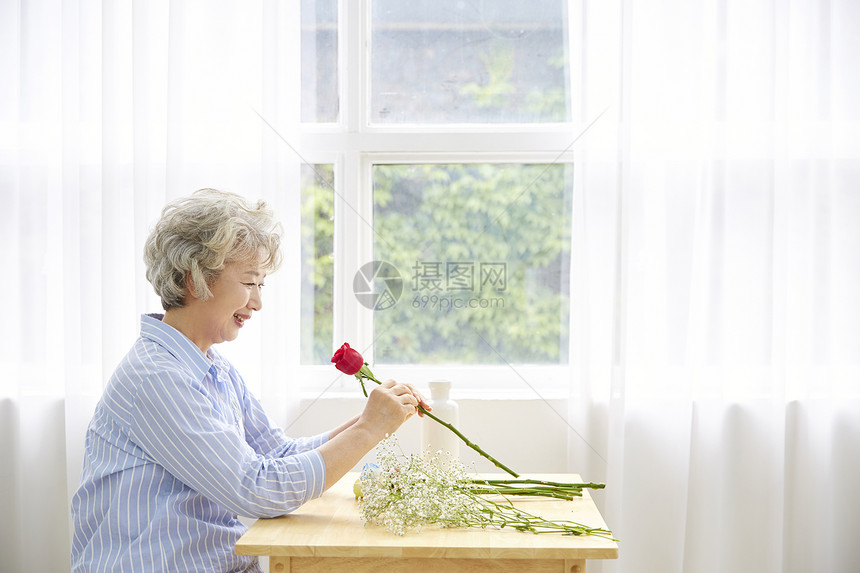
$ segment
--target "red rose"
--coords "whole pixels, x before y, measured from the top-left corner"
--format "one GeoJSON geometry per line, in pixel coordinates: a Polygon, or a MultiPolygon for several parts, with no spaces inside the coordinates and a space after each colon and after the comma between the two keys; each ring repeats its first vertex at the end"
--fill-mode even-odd
{"type": "MultiPolygon", "coordinates": [[[[331,361],[338,370],[348,375],[355,375],[361,385],[364,396],[369,397],[363,381],[370,380],[378,384],[382,384],[365,365],[364,359],[359,352],[350,347],[348,343],[344,343],[334,354],[331,361]]],[[[417,408],[420,412],[446,427],[453,432],[470,447],[501,469],[513,476],[518,478],[518,474],[506,467],[469,440],[452,425],[439,419],[419,404],[417,408]]]]}
{"type": "Polygon", "coordinates": [[[364,360],[360,353],[354,349],[350,347],[348,343],[344,343],[335,353],[331,360],[337,369],[348,375],[354,375],[359,372],[364,364],[364,360]]]}

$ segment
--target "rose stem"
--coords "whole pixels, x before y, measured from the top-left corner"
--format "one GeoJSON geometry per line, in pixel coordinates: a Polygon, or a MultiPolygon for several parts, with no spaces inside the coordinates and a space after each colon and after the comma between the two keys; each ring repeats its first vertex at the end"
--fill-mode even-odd
{"type": "Polygon", "coordinates": [[[497,467],[516,478],[520,476],[515,472],[497,460],[492,456],[486,452],[479,446],[473,442],[472,442],[451,424],[440,419],[432,414],[422,407],[418,405],[418,410],[424,414],[447,428],[460,438],[465,444],[490,461],[497,467]]]}
{"type": "MultiPolygon", "coordinates": [[[[483,457],[487,459],[497,467],[516,478],[520,476],[518,474],[497,460],[492,456],[486,452],[478,445],[471,441],[451,424],[442,420],[435,416],[419,405],[418,410],[438,423],[447,428],[460,438],[464,443],[483,457]]],[[[375,382],[381,386],[381,382],[374,377],[369,376],[361,371],[355,375],[361,383],[363,377],[375,382]]]]}

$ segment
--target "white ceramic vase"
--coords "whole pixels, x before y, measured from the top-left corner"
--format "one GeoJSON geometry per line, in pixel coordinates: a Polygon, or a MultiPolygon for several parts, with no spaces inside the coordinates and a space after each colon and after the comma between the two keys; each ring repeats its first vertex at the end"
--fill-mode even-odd
{"type": "MultiPolygon", "coordinates": [[[[448,428],[429,418],[425,417],[422,421],[421,434],[422,451],[423,455],[430,457],[436,456],[439,460],[452,459],[459,460],[459,448],[461,440],[452,432],[448,428]]],[[[434,380],[429,382],[430,392],[430,405],[432,409],[432,414],[444,421],[459,428],[459,405],[449,397],[452,384],[450,380],[434,380]]]]}

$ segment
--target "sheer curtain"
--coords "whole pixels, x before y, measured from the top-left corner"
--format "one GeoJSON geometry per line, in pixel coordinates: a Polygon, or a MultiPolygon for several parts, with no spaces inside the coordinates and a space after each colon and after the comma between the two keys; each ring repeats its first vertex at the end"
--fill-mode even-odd
{"type": "MultiPolygon", "coordinates": [[[[860,306],[854,293],[860,292],[860,73],[852,61],[860,49],[860,6],[851,0],[589,2],[571,2],[582,122],[609,109],[577,147],[572,276],[572,379],[569,413],[570,469],[609,484],[598,500],[621,541],[621,559],[600,567],[607,571],[852,571],[860,556],[856,542],[860,438],[860,306]]],[[[138,314],[160,308],[142,277],[141,249],[146,233],[166,200],[208,185],[272,200],[292,242],[298,244],[297,165],[284,144],[259,118],[266,117],[289,142],[298,111],[294,69],[299,35],[293,6],[276,2],[119,2],[42,0],[0,3],[0,205],[6,217],[0,228],[7,324],[0,348],[0,570],[67,570],[69,546],[68,500],[78,481],[86,422],[107,378],[136,335],[138,314]]],[[[297,363],[298,281],[289,279],[299,249],[288,249],[285,267],[268,283],[267,312],[228,351],[277,420],[291,407],[283,367],[297,363]]]]}
{"type": "Polygon", "coordinates": [[[575,205],[573,353],[577,367],[570,395],[570,469],[608,481],[599,501],[620,542],[620,560],[603,565],[603,571],[698,572],[854,571],[860,558],[857,542],[860,468],[860,301],[860,144],[860,69],[853,63],[860,50],[860,5],[853,1],[717,2],[586,3],[576,17],[584,38],[584,111],[593,113],[612,101],[616,119],[596,129],[580,152],[579,196],[575,205]]]}
{"type": "MultiPolygon", "coordinates": [[[[294,20],[276,2],[125,2],[31,0],[0,3],[0,205],[6,221],[0,228],[4,277],[0,284],[7,320],[0,352],[0,571],[69,571],[69,499],[79,481],[86,425],[106,380],[137,335],[140,313],[160,311],[160,304],[143,278],[142,243],[166,201],[201,187],[217,187],[274,203],[291,241],[298,242],[297,205],[298,164],[259,116],[286,127],[297,114],[295,89],[286,78],[298,33],[290,33],[294,20]]],[[[287,407],[287,382],[279,372],[287,364],[296,362],[297,308],[284,302],[299,298],[288,270],[268,281],[267,310],[238,343],[224,349],[240,366],[269,411],[282,418],[287,407]]],[[[293,250],[287,251],[286,270],[297,264],[293,250]]]]}

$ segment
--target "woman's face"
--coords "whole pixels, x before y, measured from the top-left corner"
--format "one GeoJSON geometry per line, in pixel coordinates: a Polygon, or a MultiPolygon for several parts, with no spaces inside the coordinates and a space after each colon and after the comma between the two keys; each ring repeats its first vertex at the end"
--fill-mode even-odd
{"type": "Polygon", "coordinates": [[[206,336],[211,344],[234,340],[252,314],[262,309],[261,291],[266,274],[258,265],[258,261],[227,263],[215,282],[209,287],[213,296],[203,303],[206,336]]]}

